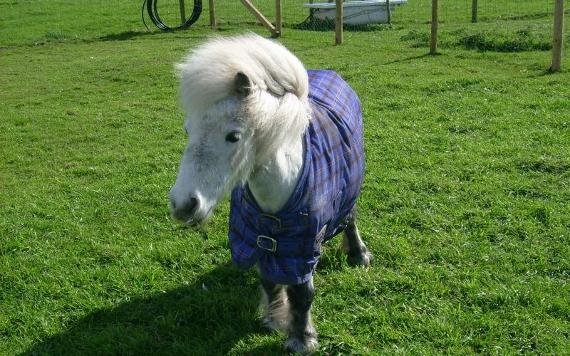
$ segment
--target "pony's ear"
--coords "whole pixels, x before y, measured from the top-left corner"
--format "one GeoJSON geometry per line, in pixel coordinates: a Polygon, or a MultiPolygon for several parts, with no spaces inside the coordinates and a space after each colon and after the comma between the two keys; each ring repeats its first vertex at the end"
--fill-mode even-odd
{"type": "Polygon", "coordinates": [[[245,97],[249,95],[251,92],[251,83],[249,78],[242,72],[238,72],[235,77],[234,82],[234,88],[236,93],[240,95],[245,97]]]}

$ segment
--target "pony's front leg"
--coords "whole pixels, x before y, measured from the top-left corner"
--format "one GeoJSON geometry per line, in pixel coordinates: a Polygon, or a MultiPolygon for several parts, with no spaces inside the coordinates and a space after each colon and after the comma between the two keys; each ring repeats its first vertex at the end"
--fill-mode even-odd
{"type": "Polygon", "coordinates": [[[318,345],[317,340],[317,334],[312,323],[310,312],[311,307],[315,292],[312,277],[309,281],[303,284],[287,286],[287,295],[289,300],[291,320],[288,331],[288,338],[284,345],[287,350],[295,352],[305,353],[314,351],[318,345]]]}
{"type": "Polygon", "coordinates": [[[271,329],[283,331],[287,331],[290,320],[289,305],[284,286],[272,282],[262,278],[261,277],[262,295],[260,306],[262,314],[262,321],[263,325],[271,329]]]}

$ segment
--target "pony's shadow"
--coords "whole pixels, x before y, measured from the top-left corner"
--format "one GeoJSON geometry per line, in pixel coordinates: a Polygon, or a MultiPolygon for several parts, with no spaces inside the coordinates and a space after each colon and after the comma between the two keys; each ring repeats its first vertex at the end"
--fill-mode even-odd
{"type": "MultiPolygon", "coordinates": [[[[259,292],[256,280],[251,273],[244,273],[228,265],[222,265],[203,275],[194,283],[142,298],[135,298],[111,308],[96,311],[71,324],[66,331],[43,340],[32,346],[24,355],[51,354],[176,354],[208,355],[229,353],[241,339],[248,339],[256,334],[267,334],[260,324],[256,314],[259,292]]],[[[265,344],[261,349],[251,350],[257,354],[279,354],[281,349],[278,343],[265,344]]]]}

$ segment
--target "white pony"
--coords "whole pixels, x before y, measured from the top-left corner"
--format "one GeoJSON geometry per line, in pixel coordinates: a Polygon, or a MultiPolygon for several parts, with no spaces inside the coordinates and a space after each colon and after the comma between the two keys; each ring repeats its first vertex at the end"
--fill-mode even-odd
{"type": "MultiPolygon", "coordinates": [[[[310,317],[310,309],[314,293],[312,277],[324,241],[341,231],[345,232],[344,244],[350,264],[367,266],[372,258],[356,229],[353,210],[362,179],[363,157],[360,107],[355,93],[332,71],[308,73],[300,61],[282,45],[252,34],[229,38],[216,38],[195,49],[177,68],[181,79],[181,99],[186,118],[184,126],[188,136],[188,145],[183,154],[177,179],[170,193],[172,216],[178,220],[194,227],[208,220],[219,201],[232,192],[232,211],[230,221],[230,242],[234,263],[245,268],[258,263],[263,290],[264,322],[269,327],[285,331],[289,335],[284,347],[295,352],[311,352],[317,345],[317,336],[310,317]],[[356,121],[343,126],[344,134],[338,135],[337,119],[327,122],[319,112],[334,114],[334,110],[315,109],[315,100],[310,95],[309,74],[313,79],[323,74],[338,84],[339,90],[328,92],[356,121]],[[324,178],[315,156],[321,157],[320,147],[334,146],[336,142],[344,148],[339,157],[325,153],[324,178]],[[348,177],[345,166],[357,173],[353,184],[348,177]],[[302,194],[302,188],[310,182],[319,185],[302,194]],[[327,191],[322,179],[335,181],[327,191]],[[326,170],[337,165],[339,172],[326,170]],[[293,241],[300,241],[302,247],[297,246],[293,241]]],[[[319,89],[316,83],[311,90],[319,89]]]]}

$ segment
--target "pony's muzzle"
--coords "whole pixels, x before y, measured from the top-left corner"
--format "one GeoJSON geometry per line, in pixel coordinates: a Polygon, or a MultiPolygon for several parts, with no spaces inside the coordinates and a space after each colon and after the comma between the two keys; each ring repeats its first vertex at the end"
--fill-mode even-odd
{"type": "Polygon", "coordinates": [[[197,210],[200,204],[198,198],[194,197],[190,197],[189,199],[184,201],[182,204],[178,204],[175,199],[171,198],[171,210],[173,218],[179,221],[190,225],[194,225],[194,217],[197,210]]]}

